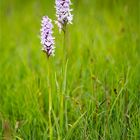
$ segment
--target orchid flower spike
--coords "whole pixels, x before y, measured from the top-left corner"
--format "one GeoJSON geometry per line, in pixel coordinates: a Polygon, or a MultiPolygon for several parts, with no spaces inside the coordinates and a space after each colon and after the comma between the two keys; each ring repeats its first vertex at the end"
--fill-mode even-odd
{"type": "Polygon", "coordinates": [[[46,16],[43,16],[41,23],[41,31],[40,29],[41,33],[41,44],[43,45],[42,50],[46,53],[48,57],[52,55],[53,57],[54,55],[54,48],[55,50],[54,43],[55,45],[54,40],[55,38],[52,36],[53,32],[52,30],[53,28],[52,20],[46,16]]]}
{"type": "Polygon", "coordinates": [[[66,26],[66,24],[72,24],[73,16],[71,13],[72,9],[70,9],[70,5],[72,4],[70,0],[57,0],[55,1],[56,15],[57,19],[56,24],[58,25],[59,31],[64,30],[64,26],[66,26]]]}

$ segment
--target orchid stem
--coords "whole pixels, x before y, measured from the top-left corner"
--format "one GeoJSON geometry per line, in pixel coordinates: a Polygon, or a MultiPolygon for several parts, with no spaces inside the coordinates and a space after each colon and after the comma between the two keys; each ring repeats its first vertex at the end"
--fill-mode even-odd
{"type": "Polygon", "coordinates": [[[51,60],[48,59],[48,86],[49,100],[49,134],[50,140],[53,140],[53,131],[51,118],[52,108],[52,96],[51,89],[50,76],[50,62],[49,61],[51,60]]]}

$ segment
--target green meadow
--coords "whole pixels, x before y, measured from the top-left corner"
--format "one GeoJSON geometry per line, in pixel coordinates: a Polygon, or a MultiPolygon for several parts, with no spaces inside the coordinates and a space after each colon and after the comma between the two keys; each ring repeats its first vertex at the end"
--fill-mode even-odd
{"type": "Polygon", "coordinates": [[[73,24],[67,25],[67,34],[65,40],[63,32],[59,33],[58,28],[54,21],[57,20],[55,14],[55,0],[0,0],[0,140],[140,140],[140,0],[72,0],[72,4],[73,24]],[[47,15],[53,20],[55,41],[55,56],[48,59],[45,53],[41,51],[42,46],[40,42],[40,36],[41,20],[43,15],[47,15]]]}

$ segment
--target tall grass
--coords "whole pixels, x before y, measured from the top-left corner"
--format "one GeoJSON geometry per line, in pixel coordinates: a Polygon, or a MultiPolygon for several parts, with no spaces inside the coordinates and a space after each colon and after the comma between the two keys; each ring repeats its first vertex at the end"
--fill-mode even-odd
{"type": "Polygon", "coordinates": [[[40,1],[19,1],[21,0],[5,1],[0,0],[0,5],[0,93],[0,138],[4,139],[35,140],[50,139],[92,140],[97,139],[104,140],[119,140],[121,139],[136,140],[140,139],[140,93],[140,74],[139,76],[140,65],[139,56],[140,58],[139,23],[139,0],[114,0],[94,1],[86,0],[79,0],[73,1],[74,15],[74,20],[73,25],[68,26],[68,44],[66,58],[64,61],[63,35],[56,30],[54,33],[56,37],[56,55],[48,61],[45,55],[40,50],[41,46],[39,37],[40,21],[42,16],[47,14],[55,19],[54,1],[48,1],[44,0],[40,1]]]}

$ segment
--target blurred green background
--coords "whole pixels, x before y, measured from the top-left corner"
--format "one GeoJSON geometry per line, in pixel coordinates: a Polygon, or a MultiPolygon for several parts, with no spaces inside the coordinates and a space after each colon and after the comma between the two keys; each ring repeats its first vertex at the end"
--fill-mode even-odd
{"type": "MultiPolygon", "coordinates": [[[[62,63],[63,51],[63,33],[60,34],[54,23],[54,30],[56,53],[55,57],[51,59],[51,82],[53,105],[53,112],[52,118],[53,126],[53,139],[89,140],[109,140],[131,139],[136,140],[140,139],[140,73],[139,75],[140,67],[140,0],[73,0],[72,8],[74,17],[73,24],[68,26],[68,50],[68,68],[62,63]],[[60,113],[59,109],[61,92],[63,89],[65,79],[66,80],[64,100],[64,125],[62,130],[59,125],[59,117],[60,113]],[[82,116],[85,111],[87,113],[82,116]],[[67,72],[65,77],[65,70],[67,72]]],[[[41,22],[42,16],[47,15],[54,20],[56,20],[54,7],[55,1],[49,0],[0,0],[0,138],[6,139],[43,140],[49,139],[48,110],[48,95],[47,82],[48,78],[47,71],[48,63],[45,54],[41,52],[40,35],[41,22]]]]}

